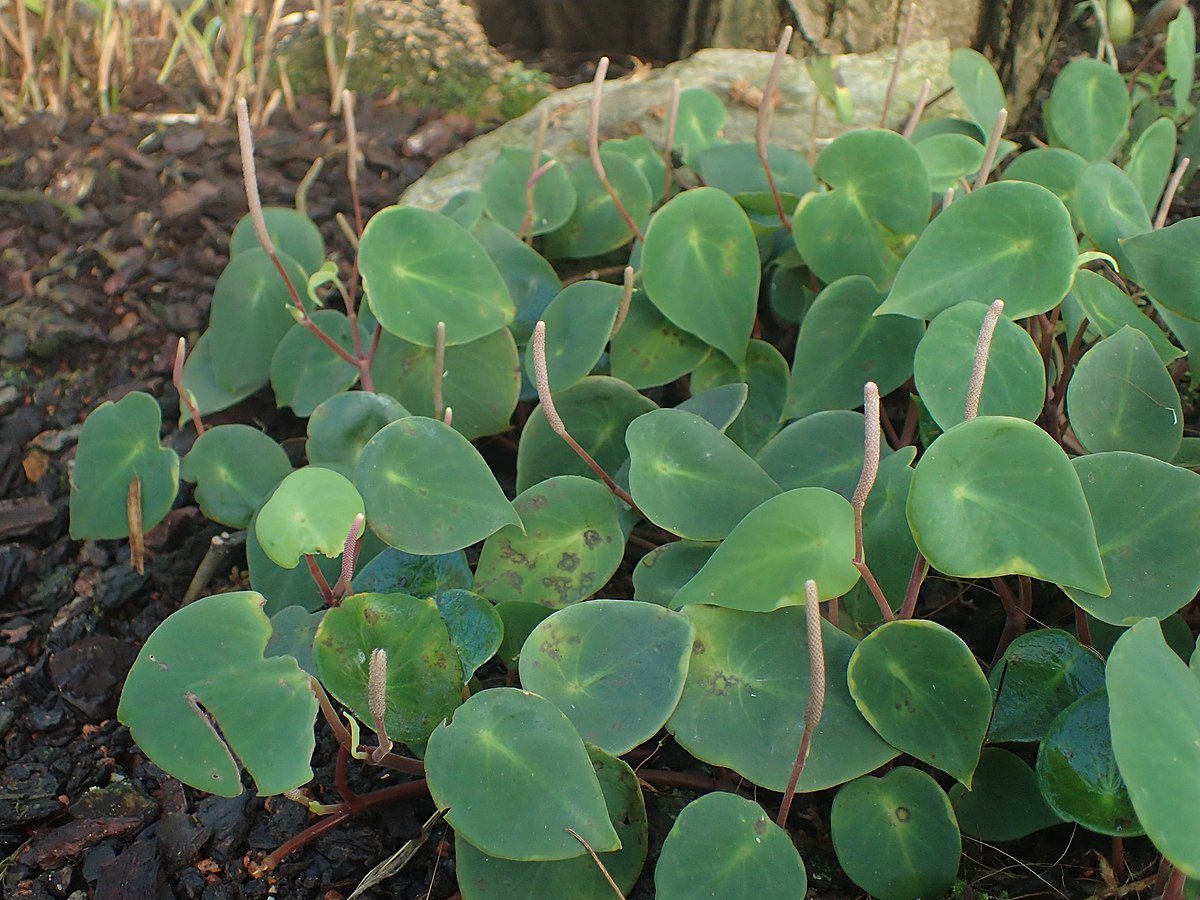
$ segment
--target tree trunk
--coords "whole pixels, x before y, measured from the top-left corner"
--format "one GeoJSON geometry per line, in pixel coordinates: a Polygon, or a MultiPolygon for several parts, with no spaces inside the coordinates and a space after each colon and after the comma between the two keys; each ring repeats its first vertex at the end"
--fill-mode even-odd
{"type": "MultiPolygon", "coordinates": [[[[791,24],[797,29],[792,52],[797,55],[871,52],[896,43],[908,4],[901,0],[656,0],[502,0],[471,0],[492,41],[529,50],[550,49],[557,52],[623,53],[659,63],[679,59],[703,47],[773,48],[783,25],[791,24]]],[[[1015,115],[1029,102],[1053,50],[1055,36],[1066,0],[917,0],[912,39],[945,38],[952,47],[976,47],[991,57],[1007,88],[1015,115]]]]}

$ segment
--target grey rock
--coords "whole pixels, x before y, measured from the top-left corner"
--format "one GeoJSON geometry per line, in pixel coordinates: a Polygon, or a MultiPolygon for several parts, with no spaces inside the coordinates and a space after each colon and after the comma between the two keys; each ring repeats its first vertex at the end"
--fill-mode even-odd
{"type": "MultiPolygon", "coordinates": [[[[641,133],[660,146],[665,132],[664,111],[672,79],[679,78],[683,88],[704,87],[723,99],[729,113],[723,137],[732,141],[753,140],[758,110],[740,98],[765,85],[773,54],[749,50],[707,49],[669,66],[606,83],[600,122],[601,139],[622,138],[641,133]]],[[[427,174],[408,188],[400,198],[403,204],[435,209],[463,190],[476,189],[502,146],[532,146],[543,106],[549,111],[551,123],[543,146],[565,166],[585,157],[591,86],[585,83],[553,94],[528,113],[476,139],[438,162],[427,174]]],[[[771,143],[804,152],[814,139],[820,145],[848,129],[878,126],[887,85],[895,60],[894,48],[871,54],[834,56],[835,69],[854,100],[853,120],[847,124],[840,122],[828,104],[821,100],[801,60],[785,58],[780,80],[781,98],[772,118],[771,143]]],[[[909,115],[925,79],[932,81],[931,97],[940,98],[926,109],[927,118],[961,114],[963,110],[951,88],[949,70],[950,48],[946,40],[920,41],[908,47],[893,99],[889,124],[896,125],[909,115]]]]}

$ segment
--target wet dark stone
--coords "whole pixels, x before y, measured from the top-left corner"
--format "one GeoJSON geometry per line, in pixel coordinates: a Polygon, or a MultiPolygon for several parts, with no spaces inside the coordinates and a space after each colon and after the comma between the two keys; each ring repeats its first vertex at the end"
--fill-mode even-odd
{"type": "Polygon", "coordinates": [[[102,868],[98,879],[94,896],[95,900],[156,900],[161,896],[170,897],[156,839],[136,841],[118,856],[102,868]]]}
{"type": "Polygon", "coordinates": [[[137,654],[137,649],[132,645],[114,638],[97,635],[89,635],[50,657],[49,668],[53,682],[64,698],[90,721],[94,722],[113,717],[116,712],[119,690],[137,654]]]}
{"type": "Polygon", "coordinates": [[[211,796],[205,798],[197,804],[195,818],[200,825],[211,832],[215,836],[208,852],[214,859],[221,861],[240,857],[241,853],[238,849],[242,844],[250,827],[249,814],[251,797],[247,791],[238,797],[230,798],[211,796]]]}
{"type": "Polygon", "coordinates": [[[7,543],[0,547],[0,596],[10,596],[12,592],[25,574],[26,568],[25,553],[17,543],[7,543]]]}
{"type": "Polygon", "coordinates": [[[0,777],[0,825],[12,825],[38,821],[62,810],[63,804],[57,799],[59,791],[59,780],[46,765],[34,762],[18,761],[7,767],[0,777]]]}

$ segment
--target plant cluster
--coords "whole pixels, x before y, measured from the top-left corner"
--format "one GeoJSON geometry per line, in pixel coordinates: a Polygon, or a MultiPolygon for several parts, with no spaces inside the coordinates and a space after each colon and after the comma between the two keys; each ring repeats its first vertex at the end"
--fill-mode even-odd
{"type": "MultiPolygon", "coordinates": [[[[648,858],[644,786],[718,788],[717,780],[644,767],[664,731],[697,762],[733,772],[758,800],[716,789],[686,804],[666,837],[653,874],[658,897],[803,897],[808,876],[787,826],[795,794],[835,789],[829,826],[840,867],[861,889],[881,898],[939,897],[955,884],[963,834],[1005,842],[1067,820],[1114,838],[1146,834],[1162,854],[1169,897],[1200,873],[1200,657],[1181,614],[1199,591],[1200,477],[1176,382],[1186,350],[1200,349],[1200,218],[1164,224],[1187,160],[1176,161],[1176,121],[1190,115],[1194,44],[1177,37],[1166,49],[1178,100],[1166,116],[1134,115],[1122,75],[1097,59],[1073,60],[1055,81],[1045,112],[1050,144],[1025,151],[1004,139],[1004,93],[990,65],[974,51],[955,52],[951,73],[970,117],[923,122],[920,101],[900,131],[865,129],[839,136],[814,159],[768,142],[771,104],[784,35],[753,143],[722,141],[724,106],[710,92],[672,87],[664,147],[639,136],[600,142],[597,125],[604,66],[596,77],[588,160],[568,168],[534,147],[505,147],[481,184],[436,212],[394,205],[363,223],[357,200],[353,105],[346,103],[356,255],[348,274],[329,261],[317,227],[292,209],[259,209],[246,108],[240,117],[251,214],[235,228],[206,333],[175,369],[183,416],[200,435],[183,460],[160,444],[159,404],[139,392],[97,408],[85,422],[72,478],[71,531],[76,538],[130,538],[135,562],[144,531],[166,515],[184,478],[209,519],[246,532],[251,590],[212,595],[180,608],[150,637],[128,677],[118,714],[149,758],[184,783],[224,796],[242,792],[244,769],[262,795],[287,794],[325,817],[261,862],[264,872],[310,837],[370,806],[427,791],[453,829],[463,897],[607,897],[629,891],[648,858]],[[921,591],[931,570],[998,595],[1007,623],[991,661],[925,613],[921,591]],[[203,418],[269,385],[278,404],[307,419],[306,465],[296,470],[271,436],[244,424],[205,427],[203,418]],[[335,805],[306,795],[318,713],[340,740],[335,805]],[[510,500],[472,440],[509,432],[517,412],[516,497],[510,500]],[[370,795],[349,791],[348,759],[420,777],[370,795]],[[595,599],[633,546],[641,550],[631,597],[595,599]],[[1074,612],[1074,628],[1028,628],[1034,596],[1074,612]],[[553,264],[613,271],[619,283],[562,279],[553,264]]],[[[1176,33],[1195,35],[1186,6],[1176,33]]]]}

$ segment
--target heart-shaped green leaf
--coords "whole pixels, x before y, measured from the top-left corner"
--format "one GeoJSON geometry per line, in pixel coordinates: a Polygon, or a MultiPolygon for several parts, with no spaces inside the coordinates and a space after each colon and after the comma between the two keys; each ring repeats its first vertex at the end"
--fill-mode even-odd
{"type": "Polygon", "coordinates": [[[1000,112],[1007,104],[1004,89],[990,61],[980,53],[971,49],[964,48],[953,50],[950,60],[950,74],[955,88],[974,121],[987,132],[991,130],[1000,112]]]}
{"type": "MultiPolygon", "coordinates": [[[[752,782],[779,792],[787,785],[801,740],[810,683],[810,670],[804,609],[793,607],[764,614],[706,606],[691,606],[682,612],[694,625],[696,634],[683,695],[666,726],[681,746],[697,758],[714,765],[730,767],[752,782]]],[[[899,753],[872,729],[856,706],[846,683],[847,665],[856,645],[854,640],[825,621],[822,628],[827,685],[823,716],[812,738],[811,751],[796,788],[802,792],[818,791],[843,783],[878,768],[899,753]]]]}
{"type": "Polygon", "coordinates": [[[1072,151],[1060,148],[1038,148],[1019,154],[1004,170],[1000,180],[1016,180],[1029,182],[1042,186],[1056,195],[1068,209],[1072,209],[1076,188],[1080,175],[1087,166],[1087,161],[1072,151]]]}
{"type": "MultiPolygon", "coordinates": [[[[824,487],[850,499],[860,477],[863,461],[865,428],[863,414],[848,410],[832,410],[816,413],[789,424],[764,446],[756,458],[764,470],[785,490],[801,487],[824,487]]],[[[880,449],[884,459],[891,455],[891,449],[885,442],[880,449]]]]}
{"type": "Polygon", "coordinates": [[[960,180],[977,172],[983,163],[985,151],[984,146],[970,136],[950,133],[931,136],[917,143],[916,147],[928,174],[931,188],[934,193],[942,193],[957,186],[960,180]]]}
{"type": "MultiPolygon", "coordinates": [[[[518,862],[485,855],[456,834],[455,853],[455,872],[464,900],[539,900],[556,897],[569,897],[573,900],[611,900],[614,891],[593,861],[587,856],[551,862],[518,862]]],[[[611,822],[621,842],[621,849],[599,855],[605,869],[623,892],[631,891],[644,864],[648,849],[648,826],[645,805],[637,776],[627,763],[589,744],[587,751],[604,796],[611,822]]]]}
{"type": "Polygon", "coordinates": [[[778,430],[787,395],[788,363],[774,346],[764,341],[755,339],[750,341],[743,364],[735,365],[721,354],[711,353],[692,370],[689,384],[694,397],[723,386],[742,384],[747,389],[744,404],[735,420],[722,430],[748,453],[756,453],[778,430]]]}
{"type": "MultiPolygon", "coordinates": [[[[358,368],[344,360],[305,326],[296,322],[279,343],[271,359],[270,376],[277,406],[290,408],[301,418],[310,416],[321,403],[352,386],[360,376],[358,368]]],[[[354,354],[351,325],[345,314],[335,310],[319,310],[312,314],[312,321],[349,354],[354,354]]],[[[359,321],[360,339],[364,347],[369,344],[370,336],[365,324],[359,321]]]]}
{"type": "Polygon", "coordinates": [[[1076,368],[1067,390],[1067,409],[1075,435],[1089,452],[1127,450],[1169,461],[1177,454],[1182,440],[1183,416],[1179,393],[1149,339],[1142,332],[1127,326],[1099,342],[1086,352],[1076,368]]]}
{"type": "MultiPolygon", "coordinates": [[[[914,363],[914,379],[922,401],[941,429],[946,430],[963,421],[967,391],[973,370],[976,344],[988,307],[973,301],[966,301],[942,312],[934,319],[916,351],[914,363]]],[[[997,323],[992,339],[979,410],[980,414],[1010,416],[1034,421],[1041,414],[1046,395],[1045,368],[1039,351],[1028,332],[1003,316],[997,323]]]]}
{"type": "Polygon", "coordinates": [[[663,200],[666,187],[666,165],[663,159],[663,155],[649,140],[645,135],[638,134],[625,139],[611,139],[603,142],[601,146],[602,150],[621,154],[629,158],[646,180],[651,190],[652,206],[656,206],[663,200]]]}
{"type": "Polygon", "coordinates": [[[414,207],[391,206],[375,214],[366,225],[359,246],[358,262],[370,308],[383,328],[411,343],[432,347],[436,343],[437,322],[445,321],[447,346],[471,342],[500,329],[513,320],[516,309],[498,269],[473,235],[446,215],[414,207]]]}
{"type": "Polygon", "coordinates": [[[960,784],[951,785],[949,796],[959,825],[964,833],[985,841],[1007,841],[1016,840],[1063,821],[1046,804],[1041,794],[1035,772],[1020,757],[1001,748],[985,747],[973,778],[972,787],[969,791],[960,784]]]}
{"type": "Polygon", "coordinates": [[[618,756],[652,738],[672,714],[682,693],[695,631],[687,617],[655,605],[624,600],[596,600],[559,610],[536,626],[527,639],[520,655],[521,685],[553,702],[570,719],[584,740],[618,756]]]}
{"type": "Polygon", "coordinates": [[[341,554],[355,517],[364,513],[363,498],[349,480],[330,469],[310,466],[291,472],[279,485],[257,515],[254,526],[257,539],[267,556],[278,565],[287,568],[296,568],[301,556],[320,553],[327,557],[337,557],[341,554]]]}
{"type": "Polygon", "coordinates": [[[435,729],[427,744],[425,762],[430,791],[437,806],[448,809],[446,818],[455,831],[483,853],[517,861],[570,859],[585,854],[584,846],[566,831],[572,829],[597,853],[619,849],[621,843],[609,819],[605,799],[583,743],[568,719],[550,702],[534,694],[511,688],[496,688],[477,693],[456,711],[452,721],[435,729]],[[477,800],[486,795],[486,804],[477,800]]]}
{"type": "Polygon", "coordinates": [[[1200,259],[1193,251],[1200,239],[1200,217],[1190,217],[1169,226],[1122,240],[1121,244],[1132,267],[1132,277],[1145,288],[1155,303],[1186,319],[1194,321],[1200,320],[1200,259]]]}
{"type": "Polygon", "coordinates": [[[402,593],[422,598],[435,597],[450,590],[470,588],[473,577],[463,551],[434,555],[413,555],[391,547],[386,547],[367,563],[353,578],[353,592],[358,593],[402,593]]]}
{"type": "Polygon", "coordinates": [[[388,394],[352,391],[337,394],[320,404],[309,417],[307,429],[306,455],[310,464],[332,469],[351,478],[363,447],[377,431],[391,422],[411,414],[399,403],[388,394]]]}
{"type": "MultiPolygon", "coordinates": [[[[555,164],[541,174],[530,196],[527,185],[534,168],[532,151],[522,147],[503,146],[482,181],[481,188],[488,215],[510,231],[533,236],[555,231],[568,221],[575,207],[576,197],[568,175],[561,165],[555,164]]],[[[552,161],[551,155],[543,152],[538,161],[538,168],[552,161]]]]}
{"type": "Polygon", "coordinates": [[[928,319],[966,299],[989,304],[997,297],[1005,300],[1005,314],[1015,320],[1048,311],[1058,304],[1069,290],[1076,266],[1077,246],[1070,216],[1060,200],[1045,188],[1025,182],[1005,181],[990,184],[959,199],[937,216],[923,233],[901,267],[886,301],[878,308],[876,315],[895,314],[928,319]]]}
{"type": "Polygon", "coordinates": [[[1110,656],[1107,670],[1112,748],[1137,816],[1158,849],[1175,865],[1191,877],[1200,878],[1200,848],[1195,840],[1200,823],[1200,782],[1194,776],[1200,768],[1200,684],[1191,670],[1169,649],[1155,621],[1142,620],[1119,639],[1110,656]]]}
{"type": "Polygon", "coordinates": [[[1127,259],[1120,243],[1121,239],[1149,232],[1153,226],[1146,206],[1136,185],[1124,171],[1108,161],[1097,161],[1087,166],[1080,175],[1072,207],[1085,234],[1098,249],[1115,257],[1123,269],[1128,268],[1127,259]]]}
{"type": "Polygon", "coordinates": [[[820,293],[802,322],[796,346],[784,415],[789,418],[800,418],[821,410],[854,408],[863,404],[863,385],[870,380],[877,383],[882,396],[902,385],[912,374],[914,353],[924,332],[922,324],[902,316],[874,316],[884,297],[867,277],[851,276],[836,281],[820,293]]]}
{"type": "Polygon", "coordinates": [[[651,521],[663,528],[689,540],[708,541],[723,539],[753,509],[780,492],[773,480],[728,437],[698,415],[675,409],[659,409],[637,418],[625,433],[631,461],[629,483],[634,500],[651,521]]]}
{"type": "Polygon", "coordinates": [[[1116,148],[1125,130],[1130,112],[1129,94],[1124,80],[1118,71],[1107,63],[1092,58],[1078,58],[1067,64],[1056,78],[1044,111],[1044,118],[1053,143],[1070,149],[1088,161],[1107,159],[1116,148]]]}
{"type": "MultiPolygon", "coordinates": [[[[443,406],[452,408],[452,426],[469,440],[506,431],[518,400],[521,382],[519,354],[512,332],[501,329],[475,341],[446,348],[442,382],[443,406]]],[[[386,334],[381,340],[373,368],[377,390],[393,394],[414,414],[435,417],[433,401],[433,380],[435,351],[386,334]]]]}
{"type": "Polygon", "coordinates": [[[880,778],[866,776],[844,786],[834,798],[830,816],[831,835],[838,860],[848,878],[878,900],[911,900],[922,897],[940,897],[948,893],[957,875],[961,853],[961,838],[954,812],[945,793],[931,777],[913,767],[899,767],[880,778]]]}
{"type": "Polygon", "coordinates": [[[674,324],[720,350],[735,363],[742,362],[755,316],[761,272],[757,246],[746,215],[730,196],[714,188],[701,188],[682,192],[660,209],[651,220],[642,254],[642,281],[649,300],[674,324]]]}
{"type": "Polygon", "coordinates": [[[468,683],[478,668],[495,656],[500,647],[503,634],[503,623],[495,606],[479,595],[463,589],[453,589],[439,592],[433,598],[462,664],[462,683],[468,683]]]}
{"type": "Polygon", "coordinates": [[[918,547],[934,568],[949,575],[974,578],[1019,574],[1081,588],[1106,597],[1109,593],[1088,505],[1065,452],[1035,424],[1020,419],[989,416],[969,420],[947,431],[932,444],[917,465],[908,501],[908,518],[918,547]]]}
{"type": "Polygon", "coordinates": [[[160,767],[187,785],[228,798],[242,794],[239,763],[251,774],[261,795],[278,794],[300,786],[312,778],[310,762],[315,745],[313,727],[318,707],[307,676],[290,656],[263,657],[272,629],[263,608],[264,598],[251,590],[205,597],[173,613],[147,640],[126,679],[118,712],[119,720],[128,726],[140,749],[160,767]]]}
{"type": "Polygon", "coordinates": [[[1168,117],[1161,117],[1144,130],[1132,147],[1126,171],[1137,188],[1146,209],[1151,210],[1157,206],[1173,166],[1177,142],[1177,131],[1173,122],[1168,117]]]}
{"type": "Polygon", "coordinates": [[[117,402],[104,402],[88,416],[83,425],[70,482],[70,535],[75,540],[124,538],[130,533],[127,508],[132,480],[136,477],[140,486],[141,526],[147,530],[163,519],[173,504],[178,490],[179,459],[174,450],[160,446],[161,412],[156,401],[145,392],[131,392],[117,402]]]}
{"type": "Polygon", "coordinates": [[[1134,453],[1112,452],[1076,458],[1072,462],[1082,484],[1093,519],[1105,571],[1112,590],[1108,596],[1096,596],[1075,588],[1064,588],[1072,599],[1096,618],[1117,625],[1130,625],[1147,616],[1163,619],[1187,605],[1200,589],[1200,573],[1195,564],[1196,535],[1200,532],[1200,475],[1186,469],[1134,453]]]}
{"type": "Polygon", "coordinates": [[[539,603],[553,610],[579,602],[602,588],[621,563],[625,541],[617,519],[616,508],[608,489],[596,481],[576,476],[557,476],[538,483],[522,492],[512,504],[524,526],[508,525],[492,534],[485,542],[477,565],[473,590],[496,603],[512,600],[539,603]]]}
{"type": "Polygon", "coordinates": [[[727,112],[724,103],[711,91],[701,88],[687,88],[680,93],[675,136],[675,146],[689,167],[697,166],[700,154],[714,143],[726,124],[727,112]]]}
{"type": "Polygon", "coordinates": [[[849,689],[865,718],[892,746],[946,772],[970,788],[972,774],[977,764],[991,713],[992,693],[985,677],[969,648],[957,635],[937,623],[924,620],[894,620],[875,630],[860,643],[850,661],[847,676],[849,689]]]}
{"type": "MultiPolygon", "coordinates": [[[[589,376],[563,392],[554,391],[555,406],[569,433],[607,473],[616,473],[628,457],[624,436],[629,424],[638,416],[657,408],[656,404],[619,379],[603,376],[589,376]]],[[[520,437],[517,461],[517,490],[522,491],[537,483],[555,475],[569,474],[595,478],[595,474],[549,426],[540,405],[531,414],[520,437]]]]}
{"type": "MultiPolygon", "coordinates": [[[[227,409],[256,392],[266,380],[255,384],[244,384],[236,390],[227,389],[218,377],[212,354],[213,342],[208,331],[199,338],[188,355],[184,366],[183,387],[202,416],[227,409]]],[[[181,404],[179,426],[190,420],[190,411],[185,404],[181,404]]]]}
{"type": "Polygon", "coordinates": [[[680,812],[664,842],[654,875],[656,896],[662,900],[691,900],[698,897],[719,897],[725,900],[755,900],[776,895],[785,889],[790,896],[803,897],[807,892],[807,874],[802,860],[787,832],[772,822],[760,804],[731,793],[714,792],[691,802],[680,812]]]}
{"type": "Polygon", "coordinates": [[[420,599],[402,594],[355,594],[328,610],[318,629],[312,651],[322,685],[362,721],[373,727],[373,718],[370,707],[369,670],[373,650],[382,649],[387,652],[385,723],[389,737],[400,742],[423,742],[437,725],[461,703],[462,666],[433,598],[420,599]]]}
{"type": "MultiPolygon", "coordinates": [[[[1168,365],[1184,354],[1167,337],[1154,320],[1144,313],[1122,289],[1099,273],[1088,270],[1081,270],[1076,273],[1075,281],[1066,302],[1074,302],[1078,305],[1081,316],[1087,316],[1089,323],[1105,338],[1112,336],[1124,326],[1129,326],[1140,331],[1147,336],[1163,364],[1168,365]]],[[[989,361],[989,377],[992,366],[989,361]]]]}
{"type": "MultiPolygon", "coordinates": [[[[315,273],[325,261],[325,244],[319,229],[308,216],[290,207],[266,206],[262,210],[268,234],[277,250],[295,260],[306,273],[315,273]]],[[[251,215],[247,214],[238,221],[230,238],[229,254],[231,259],[253,249],[261,249],[253,224],[251,215]]],[[[295,285],[303,296],[303,280],[295,285]]]]}
{"type": "Polygon", "coordinates": [[[244,529],[275,486],[292,471],[287,455],[280,445],[258,429],[238,423],[212,427],[199,437],[182,462],[181,478],[196,484],[195,494],[197,503],[208,518],[233,528],[244,529]]]}
{"type": "Polygon", "coordinates": [[[852,562],[854,551],[853,511],[845,499],[824,488],[799,488],[775,496],[753,509],[730,533],[698,575],[678,592],[673,605],[708,604],[730,608],[762,612],[804,603],[804,582],[815,579],[822,601],[843,595],[858,581],[859,574],[852,562]]]}
{"type": "Polygon", "coordinates": [[[562,283],[549,262],[507,229],[487,219],[480,219],[471,232],[485,249],[502,276],[516,310],[516,316],[508,326],[519,345],[526,343],[546,307],[562,288],[562,283]]]}
{"type": "MultiPolygon", "coordinates": [[[[544,251],[549,259],[568,258],[572,259],[599,256],[626,244],[634,237],[628,225],[589,162],[581,160],[570,168],[569,174],[577,199],[574,211],[567,223],[546,237],[544,251]]],[[[599,153],[609,182],[633,222],[642,228],[650,213],[651,189],[638,166],[627,155],[602,147],[599,153]]]]}
{"type": "MultiPolygon", "coordinates": [[[[556,391],[568,388],[590,373],[603,353],[616,318],[622,295],[621,286],[596,281],[581,281],[569,285],[552,301],[543,314],[546,331],[545,357],[549,382],[556,391]]],[[[532,378],[536,368],[531,344],[526,348],[524,364],[527,377],[532,378]]]]}
{"type": "MultiPolygon", "coordinates": [[[[755,141],[717,143],[700,153],[696,159],[697,171],[705,185],[721,190],[730,195],[769,192],[771,188],[759,158],[755,141]]],[[[768,160],[776,188],[779,192],[799,197],[818,188],[812,169],[803,155],[780,147],[770,146],[768,150],[768,160]]]]}
{"type": "Polygon", "coordinates": [[[1019,636],[1010,644],[998,665],[993,669],[989,680],[997,693],[987,739],[993,742],[1040,741],[1055,718],[1069,705],[1104,684],[1103,662],[1095,653],[1085,648],[1071,635],[1056,629],[1041,629],[1019,636]]]}
{"type": "Polygon", "coordinates": [[[367,501],[368,520],[372,529],[389,545],[413,554],[430,555],[463,549],[508,525],[521,526],[520,520],[480,454],[461,434],[438,420],[415,416],[401,419],[384,427],[364,446],[353,478],[367,501]]]}
{"type": "Polygon", "coordinates": [[[1077,822],[1098,833],[1119,836],[1131,836],[1143,833],[1120,773],[1111,745],[1107,692],[1102,688],[1074,702],[1055,718],[1040,745],[1036,768],[1042,795],[1052,810],[1065,819],[1077,822]]]}
{"type": "Polygon", "coordinates": [[[612,375],[637,389],[655,387],[675,380],[693,370],[704,357],[711,352],[709,347],[697,337],[678,328],[662,315],[641,290],[635,290],[626,320],[611,342],[610,357],[612,375]]]}
{"type": "Polygon", "coordinates": [[[659,546],[645,555],[638,563],[632,575],[635,600],[669,607],[680,589],[698,573],[716,550],[717,544],[676,541],[659,546]]]}
{"type": "MultiPolygon", "coordinates": [[[[682,402],[676,409],[693,413],[700,416],[724,433],[738,417],[746,404],[748,394],[747,384],[743,383],[731,383],[705,389],[682,402]]],[[[691,385],[695,386],[695,374],[693,373],[691,385]]],[[[755,346],[752,341],[751,350],[755,346]]]]}

